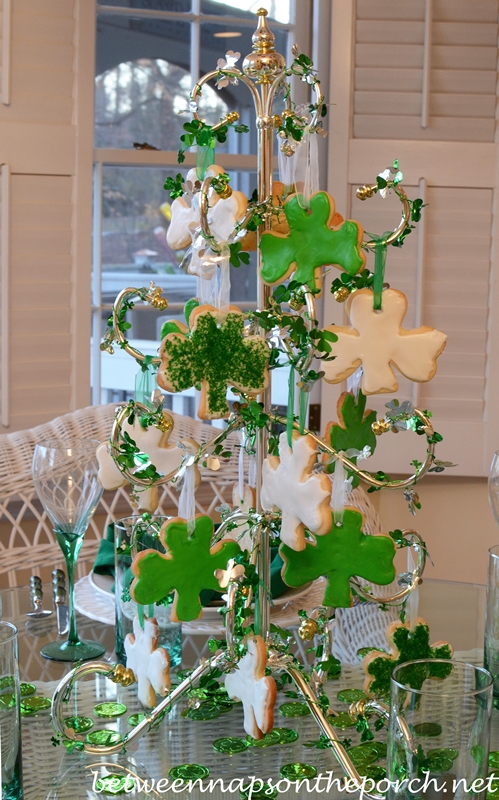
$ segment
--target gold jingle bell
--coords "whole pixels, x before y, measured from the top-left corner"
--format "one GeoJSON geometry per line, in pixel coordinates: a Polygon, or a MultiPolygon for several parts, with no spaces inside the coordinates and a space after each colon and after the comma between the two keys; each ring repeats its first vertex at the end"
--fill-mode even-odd
{"type": "Polygon", "coordinates": [[[350,291],[346,286],[342,286],[333,293],[335,298],[337,302],[342,303],[350,296],[350,291]]]}
{"type": "Polygon", "coordinates": [[[358,199],[363,200],[367,199],[373,196],[377,187],[372,185],[365,185],[359,187],[356,191],[356,195],[358,199]]]}
{"type": "Polygon", "coordinates": [[[318,624],[313,620],[307,619],[302,622],[298,630],[298,634],[302,640],[307,641],[311,641],[318,632],[319,628],[318,624]]]}
{"type": "Polygon", "coordinates": [[[136,679],[133,670],[129,669],[130,668],[125,668],[123,676],[121,680],[121,686],[126,687],[134,683],[135,683],[136,679]]]}
{"type": "Polygon", "coordinates": [[[371,426],[373,432],[377,437],[389,431],[392,425],[385,419],[381,419],[381,420],[373,422],[371,426]]]}
{"type": "Polygon", "coordinates": [[[125,667],[120,664],[116,664],[113,670],[108,676],[112,681],[120,684],[125,672],[125,667]]]}
{"type": "Polygon", "coordinates": [[[171,416],[167,413],[163,413],[163,414],[158,420],[155,424],[155,426],[164,433],[168,433],[172,430],[174,426],[174,422],[171,416]]]}

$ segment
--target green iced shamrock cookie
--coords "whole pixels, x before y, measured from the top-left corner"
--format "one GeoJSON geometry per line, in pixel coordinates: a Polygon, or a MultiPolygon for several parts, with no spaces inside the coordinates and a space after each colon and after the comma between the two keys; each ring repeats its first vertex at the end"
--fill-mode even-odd
{"type": "MultiPolygon", "coordinates": [[[[337,452],[353,449],[363,451],[365,447],[369,447],[371,456],[376,448],[377,438],[372,429],[372,425],[376,420],[376,411],[366,409],[366,397],[360,390],[356,400],[351,392],[343,392],[340,396],[337,403],[337,409],[338,423],[328,423],[326,430],[325,438],[337,452]]],[[[353,474],[352,488],[357,488],[359,481],[359,477],[353,474]]],[[[357,463],[357,456],[351,456],[350,460],[355,464],[357,463]]],[[[328,470],[333,472],[333,464],[328,470]]]]}
{"type": "Polygon", "coordinates": [[[152,549],[141,552],[133,559],[132,570],[135,578],[130,587],[131,596],[138,604],[149,605],[162,600],[175,590],[175,597],[171,614],[172,621],[190,621],[201,617],[202,607],[199,596],[203,589],[221,590],[214,573],[216,569],[226,569],[228,561],[240,552],[240,547],[236,542],[226,540],[210,547],[213,531],[213,522],[209,516],[197,515],[194,533],[189,537],[186,520],[179,518],[174,518],[168,521],[161,530],[160,539],[166,550],[165,555],[152,549]]]}
{"type": "Polygon", "coordinates": [[[358,510],[346,507],[342,524],[338,526],[333,524],[329,533],[316,537],[316,544],[307,543],[304,551],[297,552],[282,543],[280,553],[284,561],[282,576],[285,583],[290,586],[297,587],[324,575],[327,579],[327,585],[323,601],[323,605],[335,607],[351,607],[352,599],[349,579],[354,576],[359,576],[380,585],[385,585],[394,580],[395,574],[393,563],[395,548],[393,540],[387,535],[368,536],[362,532],[363,516],[358,510]]]}
{"type": "Polygon", "coordinates": [[[331,228],[335,207],[334,199],[326,192],[318,192],[310,198],[310,209],[304,208],[297,195],[293,195],[284,203],[284,210],[290,229],[288,234],[269,232],[263,233],[260,244],[263,264],[261,273],[264,281],[271,285],[285,281],[294,271],[294,279],[315,289],[321,289],[322,281],[320,275],[321,268],[327,265],[333,265],[341,268],[353,276],[365,266],[365,256],[361,249],[364,228],[356,221],[344,221],[335,229],[331,228]]]}

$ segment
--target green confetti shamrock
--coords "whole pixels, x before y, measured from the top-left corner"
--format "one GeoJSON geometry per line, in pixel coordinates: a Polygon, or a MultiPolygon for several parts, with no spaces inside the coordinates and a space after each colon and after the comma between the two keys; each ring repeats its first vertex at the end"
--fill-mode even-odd
{"type": "MultiPolygon", "coordinates": [[[[415,625],[411,631],[409,622],[396,621],[387,626],[386,637],[391,650],[391,655],[377,649],[365,656],[362,666],[367,676],[364,689],[368,695],[388,695],[390,691],[390,677],[395,667],[406,662],[424,659],[452,659],[453,648],[448,642],[439,642],[430,646],[430,634],[428,622],[418,617],[415,625]]],[[[398,680],[411,688],[419,690],[427,678],[442,679],[448,676],[452,670],[452,664],[444,664],[437,662],[433,664],[411,664],[398,672],[398,680]]]]}
{"type": "MultiPolygon", "coordinates": [[[[371,456],[376,448],[377,438],[372,429],[372,423],[376,421],[376,411],[366,409],[366,397],[360,390],[356,401],[351,392],[343,392],[338,399],[337,408],[338,423],[328,423],[325,438],[330,441],[332,447],[338,452],[353,449],[363,451],[365,447],[369,447],[371,456]]],[[[353,475],[352,488],[356,488],[359,483],[358,475],[353,475]]],[[[355,464],[357,463],[357,456],[351,456],[350,460],[355,464]]],[[[333,464],[328,469],[331,473],[334,469],[333,464]]],[[[348,471],[349,478],[352,472],[348,471]]]]}
{"type": "Polygon", "coordinates": [[[186,520],[179,518],[174,518],[165,523],[160,534],[160,539],[166,551],[165,555],[154,550],[146,550],[139,553],[132,562],[132,571],[135,577],[130,588],[130,594],[136,602],[142,605],[148,605],[161,601],[175,590],[175,596],[171,614],[172,621],[190,621],[199,618],[202,612],[202,607],[199,596],[202,589],[221,590],[214,573],[216,569],[226,569],[228,561],[240,553],[240,546],[234,541],[220,542],[210,548],[214,527],[210,517],[198,514],[193,534],[189,537],[186,520]]]}
{"type": "Polygon", "coordinates": [[[195,386],[201,386],[201,393],[198,415],[201,419],[216,419],[225,417],[230,413],[226,397],[228,385],[253,396],[258,394],[266,387],[268,380],[267,366],[270,352],[264,338],[258,335],[244,335],[244,316],[239,308],[232,306],[226,316],[209,304],[192,308],[189,319],[190,331],[180,323],[176,323],[177,330],[170,329],[162,343],[162,363],[158,370],[157,383],[169,392],[180,392],[195,386]]]}
{"type": "Polygon", "coordinates": [[[329,533],[316,537],[315,544],[307,543],[305,550],[298,552],[281,543],[280,554],[284,561],[282,576],[285,583],[292,587],[298,587],[323,575],[327,577],[327,586],[323,601],[324,606],[341,607],[351,607],[352,599],[349,579],[354,576],[359,576],[378,584],[385,585],[394,580],[395,574],[393,563],[395,552],[394,542],[389,536],[383,535],[370,536],[363,534],[362,529],[364,521],[363,516],[358,510],[346,507],[342,524],[338,525],[333,524],[329,533]]]}
{"type": "Polygon", "coordinates": [[[260,244],[263,264],[261,273],[264,281],[271,285],[284,281],[294,272],[294,279],[314,289],[321,290],[322,280],[320,274],[321,267],[333,265],[341,268],[353,276],[365,266],[365,256],[360,247],[363,236],[363,228],[357,221],[344,221],[335,229],[330,228],[335,212],[334,199],[326,192],[318,192],[310,198],[310,210],[303,207],[298,195],[293,195],[284,203],[284,210],[290,229],[289,234],[270,232],[263,233],[260,244]]]}

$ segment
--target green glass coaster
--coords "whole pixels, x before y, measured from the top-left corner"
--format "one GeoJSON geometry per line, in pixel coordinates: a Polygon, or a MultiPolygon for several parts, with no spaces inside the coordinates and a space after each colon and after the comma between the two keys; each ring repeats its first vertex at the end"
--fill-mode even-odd
{"type": "Polygon", "coordinates": [[[168,775],[172,781],[180,779],[187,781],[192,780],[203,779],[209,776],[210,770],[205,766],[197,764],[186,764],[182,765],[179,765],[170,769],[168,775]]]}
{"type": "Polygon", "coordinates": [[[377,749],[370,744],[363,744],[351,748],[348,750],[348,754],[355,766],[362,764],[370,764],[378,759],[377,749]]]}
{"type": "Polygon", "coordinates": [[[263,748],[275,745],[280,743],[280,734],[275,729],[266,734],[259,740],[248,737],[248,744],[255,748],[263,748]]]}
{"type": "MultiPolygon", "coordinates": [[[[458,749],[450,748],[436,748],[438,749],[427,750],[427,757],[430,758],[443,757],[449,759],[453,761],[458,757],[459,753],[458,749]]],[[[490,752],[489,757],[489,766],[495,766],[490,764],[490,756],[494,754],[490,752]]],[[[497,766],[499,766],[499,752],[498,755],[498,759],[497,766]]]]}
{"type": "Polygon", "coordinates": [[[275,786],[270,786],[265,782],[260,789],[260,783],[256,783],[260,778],[256,778],[255,783],[244,787],[239,790],[239,797],[243,800],[248,800],[249,796],[253,800],[274,800],[277,796],[279,794],[275,786]]]}
{"type": "Polygon", "coordinates": [[[87,734],[86,739],[87,742],[94,745],[104,745],[106,746],[115,745],[123,741],[121,735],[116,731],[105,729],[98,729],[87,734]]]}
{"type": "Polygon", "coordinates": [[[90,718],[83,716],[72,716],[64,718],[65,727],[69,729],[74,731],[76,734],[83,733],[89,730],[94,726],[94,722],[90,718]]]}
{"type": "Polygon", "coordinates": [[[227,754],[233,754],[242,752],[248,749],[251,743],[240,738],[230,737],[223,737],[213,741],[213,749],[217,752],[227,754]]]}
{"type": "Polygon", "coordinates": [[[292,743],[296,741],[299,737],[298,732],[292,729],[283,727],[274,728],[274,732],[277,732],[279,735],[279,744],[283,744],[292,743]]]}
{"type": "Polygon", "coordinates": [[[414,726],[414,732],[417,736],[422,737],[434,737],[439,736],[442,732],[442,728],[440,724],[431,722],[424,723],[419,723],[414,726]]]}
{"type": "Polygon", "coordinates": [[[426,765],[429,770],[433,773],[442,773],[447,772],[451,769],[453,764],[453,760],[444,756],[429,756],[426,761],[426,765]]]}
{"type": "Polygon", "coordinates": [[[244,787],[240,790],[239,794],[240,800],[248,800],[249,796],[253,800],[275,800],[278,794],[278,790],[274,787],[269,786],[267,783],[260,787],[260,783],[256,783],[256,778],[255,784],[244,787]]]}
{"type": "Polygon", "coordinates": [[[20,708],[22,716],[30,716],[42,711],[50,709],[51,705],[51,701],[49,698],[32,696],[31,697],[27,697],[21,700],[20,708]]]}
{"type": "Polygon", "coordinates": [[[221,712],[219,707],[214,703],[204,703],[197,708],[193,708],[188,711],[187,717],[192,720],[201,721],[214,719],[220,716],[221,712]]]}
{"type": "Polygon", "coordinates": [[[20,683],[20,693],[21,697],[24,697],[32,695],[36,693],[36,688],[33,684],[27,683],[20,683]]]}
{"type": "Polygon", "coordinates": [[[10,692],[0,695],[0,708],[6,709],[7,708],[11,708],[15,706],[15,695],[10,692]]]}
{"type": "Polygon", "coordinates": [[[301,702],[289,702],[282,704],[279,708],[279,712],[282,716],[290,718],[297,717],[301,717],[306,716],[311,714],[310,708],[305,703],[301,702]]]}
{"type": "Polygon", "coordinates": [[[341,712],[336,716],[332,715],[328,715],[328,719],[331,725],[338,728],[343,729],[350,727],[355,727],[357,723],[356,719],[347,712],[341,712]]]}
{"type": "Polygon", "coordinates": [[[116,796],[124,794],[128,794],[135,788],[135,784],[131,775],[114,775],[110,774],[96,780],[95,787],[96,792],[106,795],[116,796]]]}
{"type": "Polygon", "coordinates": [[[94,706],[94,712],[96,716],[103,718],[113,718],[123,716],[127,711],[127,706],[121,703],[111,702],[103,702],[94,706]]]}
{"type": "Polygon", "coordinates": [[[354,689],[348,689],[340,690],[337,694],[337,699],[348,704],[359,701],[366,698],[364,691],[360,689],[352,688],[354,689]]]}
{"type": "Polygon", "coordinates": [[[291,781],[296,780],[300,780],[306,778],[314,778],[317,774],[317,769],[312,765],[304,763],[292,763],[283,765],[280,769],[280,776],[291,781]]]}
{"type": "Polygon", "coordinates": [[[127,718],[127,722],[129,726],[134,727],[136,726],[146,718],[146,715],[142,713],[136,713],[131,715],[127,718]]]}

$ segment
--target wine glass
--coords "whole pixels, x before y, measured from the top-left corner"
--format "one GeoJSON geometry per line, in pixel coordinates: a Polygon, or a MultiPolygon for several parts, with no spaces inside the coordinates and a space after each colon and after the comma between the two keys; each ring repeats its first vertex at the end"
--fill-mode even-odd
{"type": "Polygon", "coordinates": [[[496,451],[493,456],[489,472],[488,485],[488,490],[489,502],[498,526],[499,524],[499,451],[496,451]]]}
{"type": "Polygon", "coordinates": [[[103,489],[97,477],[99,467],[96,455],[98,441],[93,439],[61,438],[45,440],[36,445],[33,458],[32,471],[36,492],[53,526],[55,537],[63,552],[67,568],[68,582],[69,629],[67,641],[54,641],[42,648],[41,653],[44,657],[60,661],[73,661],[99,658],[105,651],[105,647],[97,642],[80,640],[77,635],[74,602],[74,575],[76,562],[89,521],[99,502],[103,489]]]}

